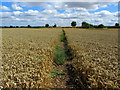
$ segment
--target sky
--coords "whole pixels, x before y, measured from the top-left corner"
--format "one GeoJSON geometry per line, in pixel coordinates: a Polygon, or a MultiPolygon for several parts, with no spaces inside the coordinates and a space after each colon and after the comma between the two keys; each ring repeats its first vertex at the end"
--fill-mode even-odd
{"type": "Polygon", "coordinates": [[[40,2],[37,0],[33,0],[36,2],[25,0],[23,1],[25,2],[16,1],[18,0],[13,1],[9,0],[9,2],[4,2],[6,1],[2,0],[2,2],[0,6],[0,21],[2,21],[2,26],[11,26],[9,25],[18,26],[25,26],[29,25],[34,26],[43,26],[46,24],[50,24],[48,25],[52,26],[55,24],[57,24],[57,26],[70,26],[72,21],[76,21],[77,22],[77,26],[81,26],[82,21],[83,22],[87,22],[91,24],[96,25],[103,24],[107,26],[112,26],[116,24],[114,23],[118,23],[118,16],[119,11],[118,8],[119,6],[117,0],[113,0],[117,2],[113,2],[112,0],[108,2],[97,2],[93,0],[93,2],[83,2],[77,1],[77,2],[61,0],[62,1],[56,2],[57,1],[52,2],[48,0],[44,2],[40,2]]]}

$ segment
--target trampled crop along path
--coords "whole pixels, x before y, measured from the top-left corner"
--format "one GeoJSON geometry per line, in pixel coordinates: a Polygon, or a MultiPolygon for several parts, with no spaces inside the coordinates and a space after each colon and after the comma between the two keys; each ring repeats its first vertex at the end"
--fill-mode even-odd
{"type": "Polygon", "coordinates": [[[85,90],[86,88],[80,78],[76,77],[78,76],[78,73],[72,64],[73,63],[72,60],[74,57],[74,55],[71,48],[68,44],[68,43],[65,31],[63,30],[62,29],[62,33],[60,37],[60,45],[56,47],[55,52],[55,56],[54,60],[57,65],[56,64],[55,70],[57,71],[52,72],[53,82],[55,84],[55,88],[67,88],[69,89],[72,88],[70,89],[74,88],[82,90],[85,90]]]}

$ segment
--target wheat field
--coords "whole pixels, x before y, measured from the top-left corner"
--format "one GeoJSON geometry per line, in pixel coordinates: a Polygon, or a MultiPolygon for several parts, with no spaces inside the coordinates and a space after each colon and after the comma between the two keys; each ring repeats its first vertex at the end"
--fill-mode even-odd
{"type": "MultiPolygon", "coordinates": [[[[54,88],[55,84],[56,83],[52,83],[51,72],[55,67],[53,60],[55,46],[59,44],[60,40],[60,35],[62,31],[62,28],[3,28],[2,31],[2,64],[1,68],[2,70],[0,72],[2,76],[0,79],[2,81],[1,86],[3,88],[54,88]]],[[[83,84],[84,83],[86,83],[88,88],[118,88],[119,85],[118,80],[118,30],[116,29],[98,29],[100,30],[94,29],[83,29],[69,28],[65,28],[66,37],[67,37],[68,44],[72,49],[74,53],[74,57],[72,61],[73,66],[75,67],[78,73],[77,77],[82,77],[83,84]]]]}
{"type": "Polygon", "coordinates": [[[57,41],[60,31],[61,30],[51,29],[29,29],[23,28],[21,29],[3,29],[2,32],[2,41],[3,45],[2,58],[2,63],[3,61],[2,68],[3,70],[1,79],[2,83],[2,87],[7,88],[47,88],[52,88],[53,86],[51,82],[50,73],[53,68],[53,62],[52,60],[54,47],[58,40],[57,41]]]}
{"type": "Polygon", "coordinates": [[[87,30],[83,29],[65,29],[67,36],[69,44],[72,48],[74,50],[75,56],[73,62],[75,63],[74,65],[80,74],[82,74],[84,79],[83,81],[89,81],[85,83],[87,83],[89,84],[88,88],[118,88],[119,84],[118,83],[118,29],[105,30],[103,29],[100,30],[100,29],[87,30]]]}

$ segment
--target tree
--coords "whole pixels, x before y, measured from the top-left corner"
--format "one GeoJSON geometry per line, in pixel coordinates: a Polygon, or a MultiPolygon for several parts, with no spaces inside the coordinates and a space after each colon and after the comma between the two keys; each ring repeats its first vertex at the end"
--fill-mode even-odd
{"type": "Polygon", "coordinates": [[[16,26],[16,28],[19,28],[19,26],[16,26]]]}
{"type": "Polygon", "coordinates": [[[90,24],[86,22],[82,22],[82,27],[85,28],[89,28],[90,26],[90,24]]]}
{"type": "Polygon", "coordinates": [[[72,21],[71,26],[75,27],[77,25],[76,21],[72,21]]]}
{"type": "Polygon", "coordinates": [[[90,24],[89,23],[89,28],[94,28],[94,25],[90,24]]]}
{"type": "Polygon", "coordinates": [[[28,29],[29,28],[32,26],[28,25],[28,29]]]}
{"type": "Polygon", "coordinates": [[[7,26],[4,26],[4,28],[7,28],[7,26]]]}
{"type": "Polygon", "coordinates": [[[98,28],[103,28],[104,26],[105,25],[102,24],[98,25],[98,28]]]}
{"type": "Polygon", "coordinates": [[[119,26],[119,23],[115,23],[115,26],[119,26]]]}
{"type": "Polygon", "coordinates": [[[56,27],[57,25],[56,24],[52,27],[56,27]]]}
{"type": "Polygon", "coordinates": [[[45,27],[49,27],[49,24],[45,24],[45,27]]]}
{"type": "Polygon", "coordinates": [[[10,28],[13,28],[13,26],[10,26],[10,28]]]}

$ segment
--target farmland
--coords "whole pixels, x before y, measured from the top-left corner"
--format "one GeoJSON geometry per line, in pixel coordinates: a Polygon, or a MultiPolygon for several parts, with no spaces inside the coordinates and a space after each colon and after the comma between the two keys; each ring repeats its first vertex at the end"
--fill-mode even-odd
{"type": "Polygon", "coordinates": [[[88,30],[70,29],[65,29],[67,36],[69,44],[73,50],[75,55],[73,62],[76,69],[79,73],[78,76],[81,75],[83,79],[83,83],[84,82],[90,85],[87,87],[94,88],[116,88],[118,85],[117,81],[118,79],[118,30],[88,30]],[[86,82],[87,81],[89,82],[86,82]]]}
{"type": "Polygon", "coordinates": [[[21,29],[3,29],[2,35],[3,37],[3,50],[2,54],[3,64],[2,66],[3,70],[2,76],[3,74],[2,81],[2,86],[5,88],[13,88],[11,87],[18,88],[24,87],[29,88],[52,88],[50,72],[53,68],[52,62],[53,53],[53,49],[56,43],[58,43],[54,41],[58,41],[57,39],[59,35],[60,31],[55,29],[52,30],[48,29],[50,30],[42,29],[44,30],[21,29]]]}
{"type": "MultiPolygon", "coordinates": [[[[52,70],[57,68],[62,69],[64,67],[63,72],[67,73],[65,68],[66,63],[62,66],[58,66],[54,64],[53,58],[54,56],[54,52],[56,45],[61,45],[60,42],[60,35],[62,31],[62,28],[9,28],[3,28],[2,33],[2,50],[3,48],[2,54],[2,58],[3,62],[2,66],[3,72],[1,70],[2,78],[1,76],[2,83],[2,87],[7,88],[13,88],[11,87],[18,88],[22,87],[31,88],[55,88],[57,87],[53,81],[54,78],[51,78],[51,71],[54,71],[52,70]]],[[[66,35],[68,44],[71,48],[73,56],[72,60],[71,61],[67,61],[67,65],[70,63],[74,68],[76,72],[77,72],[75,76],[80,77],[80,78],[86,88],[117,88],[118,86],[118,81],[117,83],[118,77],[118,63],[117,59],[118,55],[118,30],[106,30],[96,30],[69,28],[65,28],[64,30],[66,35]]],[[[63,80],[64,85],[65,84],[66,80],[63,80]]],[[[67,77],[68,79],[68,74],[67,77]]]]}

